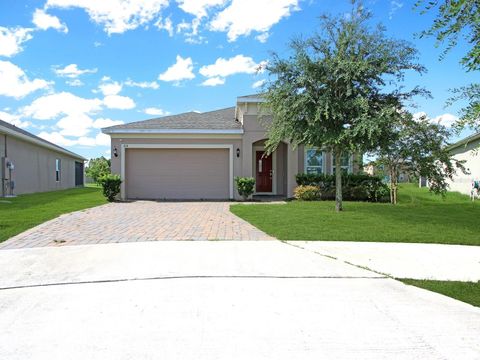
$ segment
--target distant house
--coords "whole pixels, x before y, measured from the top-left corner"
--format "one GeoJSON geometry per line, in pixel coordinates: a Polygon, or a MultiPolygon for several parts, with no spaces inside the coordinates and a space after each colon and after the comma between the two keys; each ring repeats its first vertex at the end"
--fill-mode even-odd
{"type": "MultiPolygon", "coordinates": [[[[389,182],[390,175],[389,177],[388,171],[385,170],[383,165],[377,165],[375,161],[371,161],[363,167],[363,171],[367,174],[373,176],[378,176],[382,178],[389,182]]],[[[406,183],[411,182],[415,178],[415,174],[407,168],[400,166],[399,173],[396,180],[400,183],[406,183]]]]}
{"type": "Polygon", "coordinates": [[[81,156],[56,145],[8,123],[0,120],[0,157],[1,161],[0,172],[1,185],[0,196],[4,197],[10,195],[49,191],[71,188],[84,185],[84,163],[86,159],[81,156]]]}
{"type": "MultiPolygon", "coordinates": [[[[239,198],[234,185],[234,177],[254,177],[256,181],[255,194],[260,195],[274,195],[292,198],[294,189],[297,185],[295,175],[299,173],[319,173],[332,174],[335,169],[332,153],[304,145],[296,147],[287,141],[281,143],[271,155],[265,153],[265,142],[268,137],[266,126],[271,120],[271,116],[259,117],[260,104],[264,101],[259,95],[237,97],[236,106],[203,113],[191,112],[109,127],[101,131],[111,136],[112,172],[121,175],[122,180],[121,197],[125,199],[228,199],[239,198]]],[[[358,172],[359,157],[346,154],[341,160],[341,167],[346,172],[358,172]]]]}
{"type": "Polygon", "coordinates": [[[469,172],[469,174],[465,174],[460,171],[457,172],[453,179],[448,181],[450,191],[457,191],[464,194],[470,194],[472,187],[472,182],[475,180],[480,180],[480,132],[479,132],[460,141],[450,146],[449,149],[450,153],[454,156],[456,160],[465,160],[464,166],[469,172]]]}

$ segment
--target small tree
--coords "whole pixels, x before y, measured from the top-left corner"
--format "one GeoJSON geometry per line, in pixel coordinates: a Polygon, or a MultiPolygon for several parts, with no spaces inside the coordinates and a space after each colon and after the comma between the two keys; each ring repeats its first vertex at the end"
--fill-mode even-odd
{"type": "Polygon", "coordinates": [[[269,129],[269,138],[266,143],[267,151],[273,152],[281,141],[288,140],[294,145],[305,144],[329,150],[335,155],[336,165],[336,211],[342,211],[342,181],[341,160],[344,153],[362,152],[366,150],[376,148],[385,131],[389,128],[390,118],[399,106],[399,101],[420,93],[421,89],[416,88],[412,91],[401,93],[398,86],[407,70],[411,70],[422,73],[424,68],[416,63],[417,50],[408,43],[391,39],[385,33],[384,27],[378,26],[372,30],[368,24],[372,16],[354,1],[353,10],[349,17],[342,15],[337,17],[321,16],[321,32],[306,40],[295,40],[290,45],[293,53],[289,59],[282,59],[275,53],[267,66],[267,70],[275,79],[266,86],[266,106],[273,115],[273,120],[269,129]]]}
{"type": "Polygon", "coordinates": [[[444,194],[447,189],[447,179],[451,179],[458,169],[464,172],[463,162],[455,160],[448,150],[447,143],[450,133],[447,128],[439,124],[432,123],[424,116],[416,120],[409,112],[399,112],[393,119],[390,133],[382,138],[382,143],[376,153],[378,157],[376,163],[385,167],[390,179],[390,198],[392,204],[396,204],[398,195],[398,175],[401,170],[414,173],[418,176],[428,177],[431,191],[437,194],[444,194]]]}
{"type": "Polygon", "coordinates": [[[85,171],[87,176],[91,178],[92,178],[95,183],[100,184],[99,179],[103,176],[109,174],[110,174],[110,160],[109,160],[102,156],[102,157],[98,158],[94,158],[90,160],[87,167],[85,171]]]}

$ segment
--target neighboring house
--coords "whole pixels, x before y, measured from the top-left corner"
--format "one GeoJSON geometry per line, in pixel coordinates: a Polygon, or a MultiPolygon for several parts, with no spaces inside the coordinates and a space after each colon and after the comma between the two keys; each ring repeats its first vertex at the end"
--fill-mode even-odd
{"type": "Polygon", "coordinates": [[[461,193],[470,195],[473,180],[480,180],[480,132],[460,141],[450,146],[449,145],[449,150],[456,160],[465,160],[464,166],[468,170],[469,174],[465,174],[461,171],[457,171],[457,173],[452,180],[448,180],[449,188],[452,191],[457,191],[461,193]]]}
{"type": "MultiPolygon", "coordinates": [[[[234,185],[234,177],[254,177],[256,181],[256,194],[273,195],[292,197],[296,184],[295,175],[302,172],[315,173],[332,173],[334,169],[331,154],[317,149],[301,146],[294,148],[289,142],[282,142],[274,153],[266,157],[264,146],[267,135],[265,124],[272,120],[268,115],[259,120],[259,106],[262,100],[258,95],[238,97],[236,107],[202,113],[192,112],[109,127],[101,131],[111,136],[112,172],[121,175],[122,180],[121,195],[122,199],[228,199],[239,198],[234,185]]],[[[345,156],[342,166],[347,172],[358,172],[358,165],[352,156],[345,156]]]]}
{"type": "MultiPolygon", "coordinates": [[[[385,170],[383,165],[377,165],[375,161],[371,161],[363,167],[363,171],[367,174],[373,176],[378,176],[385,179],[388,183],[390,178],[389,172],[385,170]]],[[[397,177],[397,182],[402,183],[407,183],[412,182],[415,178],[415,174],[409,169],[404,166],[400,166],[399,173],[397,177]]]]}
{"type": "Polygon", "coordinates": [[[0,173],[1,185],[0,196],[48,191],[71,188],[78,186],[83,186],[85,158],[47,141],[8,123],[0,120],[0,156],[1,162],[0,173]]]}

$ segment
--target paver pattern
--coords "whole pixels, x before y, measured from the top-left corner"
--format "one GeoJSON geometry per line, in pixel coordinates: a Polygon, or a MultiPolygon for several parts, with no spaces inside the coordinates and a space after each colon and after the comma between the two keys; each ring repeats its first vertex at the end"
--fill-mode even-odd
{"type": "Polygon", "coordinates": [[[172,240],[268,240],[274,239],[245,221],[232,214],[229,210],[230,202],[168,202],[136,201],[125,203],[113,203],[64,215],[26,231],[0,244],[0,249],[6,249],[51,246],[149,241],[172,240]]]}

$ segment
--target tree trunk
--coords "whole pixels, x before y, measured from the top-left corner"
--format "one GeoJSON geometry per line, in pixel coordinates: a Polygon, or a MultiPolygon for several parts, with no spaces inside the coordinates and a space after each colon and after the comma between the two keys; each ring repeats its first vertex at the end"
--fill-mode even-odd
{"type": "Polygon", "coordinates": [[[397,181],[397,175],[396,171],[392,168],[390,171],[390,199],[392,204],[395,205],[397,204],[397,195],[398,191],[397,190],[398,186],[397,181]]]}
{"type": "Polygon", "coordinates": [[[341,151],[337,150],[335,150],[335,170],[336,182],[335,180],[336,186],[336,197],[335,195],[336,202],[335,207],[337,212],[339,212],[343,210],[342,199],[343,199],[342,192],[342,179],[341,158],[341,151]]]}

